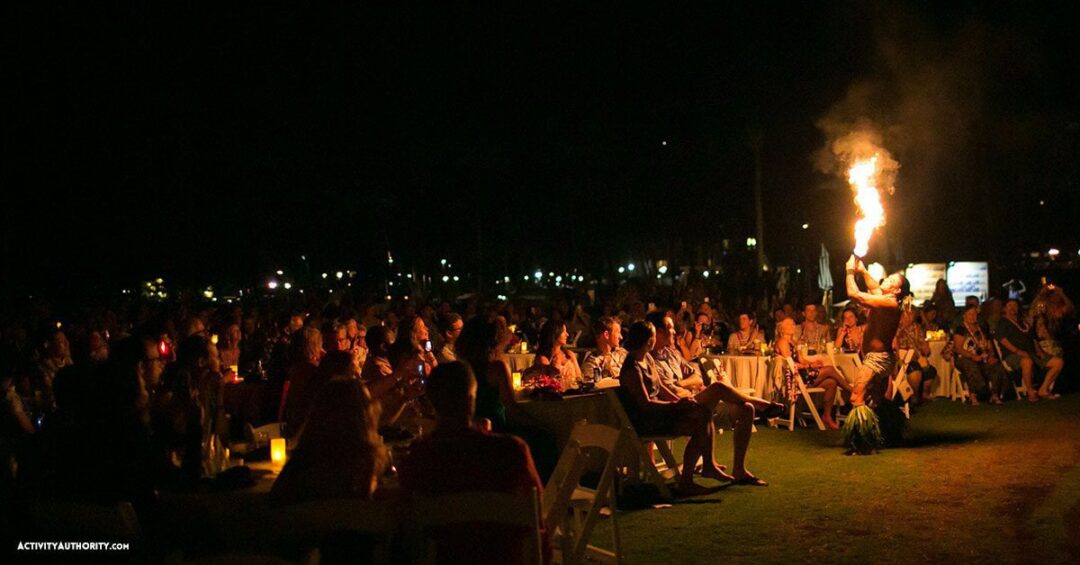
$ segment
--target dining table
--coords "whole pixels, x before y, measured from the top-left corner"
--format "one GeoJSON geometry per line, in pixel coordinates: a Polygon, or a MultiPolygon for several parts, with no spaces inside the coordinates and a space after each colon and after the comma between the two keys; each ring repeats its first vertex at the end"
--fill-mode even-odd
{"type": "Polygon", "coordinates": [[[762,398],[770,398],[775,385],[769,373],[771,356],[761,355],[725,355],[706,355],[699,359],[704,372],[714,369],[717,364],[725,371],[732,386],[739,389],[748,391],[752,389],[755,396],[762,398]]]}

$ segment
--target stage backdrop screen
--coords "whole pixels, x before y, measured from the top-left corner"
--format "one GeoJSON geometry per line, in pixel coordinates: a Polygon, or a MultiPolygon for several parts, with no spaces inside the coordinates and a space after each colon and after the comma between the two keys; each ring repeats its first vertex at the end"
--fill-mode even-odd
{"type": "Polygon", "coordinates": [[[951,262],[948,269],[947,282],[953,294],[954,302],[958,305],[963,304],[965,297],[971,295],[978,296],[980,302],[984,302],[989,296],[989,268],[987,262],[951,262]]]}
{"type": "Polygon", "coordinates": [[[908,265],[905,274],[909,281],[915,305],[920,306],[932,297],[934,289],[938,280],[947,278],[947,263],[920,263],[908,265]]]}

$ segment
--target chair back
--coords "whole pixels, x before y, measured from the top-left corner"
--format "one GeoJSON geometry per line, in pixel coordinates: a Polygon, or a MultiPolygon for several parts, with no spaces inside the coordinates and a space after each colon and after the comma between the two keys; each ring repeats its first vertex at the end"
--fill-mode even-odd
{"type": "MultiPolygon", "coordinates": [[[[539,565],[543,560],[543,550],[540,532],[540,516],[539,495],[533,487],[526,495],[495,492],[470,492],[432,497],[414,496],[412,503],[414,523],[418,529],[423,541],[424,552],[422,561],[426,563],[449,562],[455,559],[439,559],[437,543],[430,536],[431,530],[467,524],[496,524],[522,528],[528,531],[520,562],[539,565]]],[[[461,535],[467,535],[466,530],[460,530],[461,535]]],[[[508,562],[520,561],[507,558],[508,562]]],[[[467,556],[456,556],[462,560],[467,556]]]]}
{"type": "Polygon", "coordinates": [[[33,500],[28,503],[28,510],[31,526],[36,535],[44,535],[56,539],[78,539],[83,540],[104,539],[120,541],[135,541],[141,536],[141,528],[135,510],[129,502],[121,502],[109,505],[52,500],[33,500]]]}
{"type": "Polygon", "coordinates": [[[245,434],[247,437],[248,441],[254,442],[258,433],[265,433],[268,439],[274,439],[282,437],[281,434],[281,422],[274,422],[257,427],[253,427],[250,423],[245,425],[245,434]]]}
{"type": "Polygon", "coordinates": [[[994,347],[995,353],[998,359],[1007,372],[1013,372],[1019,368],[1014,368],[1009,365],[1005,360],[1005,358],[1002,354],[1002,349],[997,339],[990,339],[994,347]]]}
{"type": "Polygon", "coordinates": [[[541,513],[546,523],[553,525],[558,524],[565,513],[570,501],[570,497],[579,485],[583,475],[591,468],[591,459],[596,452],[601,452],[605,457],[601,481],[601,486],[610,473],[612,478],[615,471],[615,456],[623,434],[620,429],[598,424],[589,424],[583,420],[576,424],[552,474],[544,490],[541,503],[541,513]]]}

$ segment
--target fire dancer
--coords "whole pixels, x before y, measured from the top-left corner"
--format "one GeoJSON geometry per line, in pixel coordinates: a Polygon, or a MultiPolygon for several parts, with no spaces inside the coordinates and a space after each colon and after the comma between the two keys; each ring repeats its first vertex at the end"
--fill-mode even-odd
{"type": "Polygon", "coordinates": [[[846,445],[853,452],[868,453],[881,446],[883,441],[878,418],[873,409],[884,401],[888,382],[896,363],[896,354],[893,348],[893,342],[900,322],[902,301],[910,292],[910,285],[905,276],[898,272],[886,277],[880,284],[871,277],[860,259],[853,254],[846,264],[846,282],[847,294],[851,300],[867,307],[869,311],[861,351],[863,363],[858,373],[851,398],[853,409],[846,420],[844,428],[846,445]],[[867,288],[866,292],[860,291],[855,278],[856,273],[861,274],[867,288]]]}

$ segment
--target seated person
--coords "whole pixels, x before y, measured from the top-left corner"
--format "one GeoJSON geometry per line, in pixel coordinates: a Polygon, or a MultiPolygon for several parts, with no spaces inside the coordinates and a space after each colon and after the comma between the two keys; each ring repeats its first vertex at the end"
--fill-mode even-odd
{"type": "MultiPolygon", "coordinates": [[[[620,374],[620,390],[628,416],[640,435],[685,435],[690,437],[684,452],[682,472],[678,480],[678,488],[685,492],[694,492],[699,489],[692,481],[698,459],[703,460],[702,477],[732,482],[763,487],[767,484],[750,473],[744,464],[756,409],[761,409],[766,415],[782,411],[783,406],[746,396],[722,382],[715,382],[698,394],[687,395],[685,390],[672,390],[663,383],[657,363],[650,353],[655,347],[657,332],[650,322],[636,322],[631,326],[626,342],[629,355],[620,374]],[[713,457],[714,426],[712,416],[720,399],[728,403],[735,421],[734,458],[734,475],[727,475],[713,457]]],[[[673,321],[665,317],[668,325],[673,328],[673,321]]]]}
{"type": "Polygon", "coordinates": [[[583,373],[587,378],[598,374],[600,378],[618,378],[627,355],[627,351],[619,346],[622,340],[621,329],[621,324],[618,319],[607,316],[601,316],[597,321],[594,331],[596,338],[596,350],[586,354],[582,366],[583,373]]]}
{"type": "Polygon", "coordinates": [[[759,354],[759,344],[765,341],[764,333],[758,327],[756,321],[754,312],[751,310],[746,310],[739,313],[737,321],[738,325],[738,329],[730,335],[727,344],[727,351],[729,355],[750,354],[759,354]]]}
{"type": "Polygon", "coordinates": [[[912,400],[917,404],[931,400],[930,388],[937,376],[936,368],[928,361],[931,354],[929,342],[925,339],[925,332],[916,321],[916,314],[914,309],[908,308],[902,311],[897,333],[894,343],[894,348],[898,350],[914,350],[913,356],[907,367],[907,379],[915,394],[912,400]]]}
{"type": "Polygon", "coordinates": [[[991,404],[1001,404],[1005,392],[1006,380],[1005,370],[998,361],[992,345],[985,332],[978,322],[978,307],[968,304],[964,311],[962,324],[956,328],[953,338],[953,347],[956,367],[969,390],[970,401],[972,405],[979,405],[978,396],[984,394],[989,389],[991,404]]]}
{"type": "Polygon", "coordinates": [[[582,379],[582,373],[574,353],[565,349],[569,337],[565,322],[558,320],[548,320],[543,325],[540,332],[538,349],[532,367],[522,376],[526,379],[534,375],[543,374],[558,378],[562,381],[564,390],[578,387],[577,383],[582,379]]]}
{"type": "Polygon", "coordinates": [[[381,420],[383,424],[393,424],[398,420],[410,401],[417,397],[423,389],[419,383],[420,363],[403,363],[400,369],[395,371],[390,362],[390,340],[388,327],[376,325],[370,328],[365,338],[368,352],[364,367],[361,372],[361,380],[368,390],[372,399],[380,404],[382,408],[381,420]]]}
{"type": "Polygon", "coordinates": [[[283,436],[287,438],[294,436],[306,417],[314,396],[314,391],[324,382],[318,367],[321,359],[324,354],[322,333],[318,329],[308,326],[293,334],[290,346],[290,357],[292,361],[287,372],[287,379],[282,406],[283,420],[286,424],[283,436]]]}
{"type": "Polygon", "coordinates": [[[464,323],[460,315],[452,312],[438,316],[438,325],[441,343],[436,356],[437,363],[442,363],[457,360],[454,348],[456,341],[462,330],[464,323]]]}
{"type": "Polygon", "coordinates": [[[704,389],[705,383],[699,368],[687,362],[675,345],[676,339],[674,322],[668,313],[660,310],[649,314],[646,318],[655,328],[656,336],[654,349],[651,353],[659,368],[661,380],[669,389],[681,391],[682,396],[689,396],[704,389]]]}
{"type": "Polygon", "coordinates": [[[999,323],[996,334],[1003,351],[1004,361],[1011,367],[1019,367],[1022,375],[1022,381],[1027,391],[1029,402],[1035,402],[1041,399],[1054,399],[1059,396],[1052,392],[1054,383],[1064,367],[1064,359],[1044,351],[1034,339],[1031,324],[1020,319],[1019,301],[1010,299],[1005,305],[1002,319],[999,323]],[[1047,371],[1042,384],[1037,390],[1033,385],[1035,365],[1043,368],[1047,371]]]}
{"type": "Polygon", "coordinates": [[[921,313],[922,320],[921,324],[926,332],[936,332],[943,329],[939,319],[939,312],[937,307],[932,301],[928,301],[923,305],[921,313]]]}
{"type": "Polygon", "coordinates": [[[271,488],[270,497],[273,504],[284,505],[320,499],[355,498],[370,499],[387,462],[386,451],[377,433],[378,409],[361,385],[352,376],[352,358],[347,352],[329,354],[322,364],[328,365],[329,381],[319,389],[310,412],[299,433],[298,444],[271,488]]]}
{"type": "MultiPolygon", "coordinates": [[[[785,319],[779,326],[775,348],[777,355],[783,358],[792,358],[799,377],[810,387],[819,387],[825,389],[822,416],[822,421],[827,428],[833,430],[840,429],[832,415],[838,388],[851,393],[852,387],[848,382],[834,367],[826,366],[821,355],[809,355],[805,358],[800,357],[795,342],[795,325],[793,320],[785,319]]],[[[787,402],[796,402],[799,395],[798,388],[789,383],[787,387],[787,402]]],[[[785,376],[789,379],[796,378],[785,366],[785,376]]]]}
{"type": "MultiPolygon", "coordinates": [[[[477,397],[477,381],[470,366],[462,361],[439,365],[431,374],[427,386],[427,395],[436,413],[436,427],[432,433],[414,444],[407,459],[400,464],[400,480],[403,491],[431,497],[465,492],[497,492],[527,495],[534,488],[540,495],[542,486],[527,444],[516,436],[487,433],[478,428],[473,419],[477,397]]],[[[469,556],[469,561],[480,563],[514,563],[523,553],[524,533],[511,527],[486,526],[482,529],[473,528],[470,536],[467,531],[452,531],[436,537],[440,552],[448,555],[469,556]]]]}
{"type": "Polygon", "coordinates": [[[804,318],[803,323],[799,324],[796,331],[795,339],[796,343],[806,345],[815,352],[819,349],[824,349],[824,344],[829,341],[830,329],[828,325],[819,322],[819,311],[816,303],[809,303],[804,306],[803,314],[804,318]]]}
{"type": "Polygon", "coordinates": [[[865,325],[860,325],[855,307],[846,307],[841,314],[841,325],[837,328],[836,337],[834,344],[836,349],[848,353],[856,353],[861,351],[865,325]]]}
{"type": "Polygon", "coordinates": [[[389,349],[388,358],[395,369],[400,369],[404,364],[414,368],[420,363],[424,364],[423,371],[425,377],[438,364],[432,349],[428,329],[422,318],[415,315],[410,315],[402,318],[394,340],[389,349]]]}

